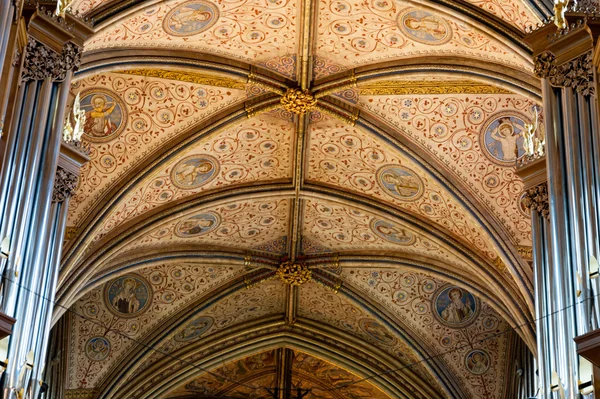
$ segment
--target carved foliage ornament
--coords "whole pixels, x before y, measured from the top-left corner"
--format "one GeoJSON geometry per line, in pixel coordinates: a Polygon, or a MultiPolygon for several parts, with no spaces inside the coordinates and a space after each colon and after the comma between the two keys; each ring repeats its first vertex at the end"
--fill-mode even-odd
{"type": "Polygon", "coordinates": [[[301,115],[313,108],[316,105],[317,101],[311,93],[307,90],[303,91],[299,89],[292,88],[287,90],[287,91],[280,101],[284,109],[288,111],[296,114],[301,115]]]}
{"type": "Polygon", "coordinates": [[[524,199],[524,204],[528,209],[537,211],[541,216],[548,218],[549,216],[549,203],[548,190],[547,183],[543,183],[527,190],[524,199]]]}
{"type": "Polygon", "coordinates": [[[49,77],[56,81],[64,80],[68,71],[75,71],[79,68],[81,59],[81,48],[70,42],[66,43],[63,48],[62,53],[58,53],[31,37],[30,36],[26,51],[22,79],[23,81],[36,80],[43,80],[49,77]]]}
{"type": "Polygon", "coordinates": [[[287,261],[280,265],[276,272],[277,276],[281,279],[283,283],[290,285],[296,285],[298,286],[310,281],[312,277],[312,272],[308,268],[305,263],[301,262],[293,262],[287,261]]]}
{"type": "Polygon", "coordinates": [[[58,167],[56,173],[53,192],[52,197],[52,202],[63,202],[68,198],[74,193],[77,186],[78,180],[78,176],[72,173],[67,171],[60,167],[58,167]]]}
{"type": "Polygon", "coordinates": [[[557,87],[569,87],[581,94],[585,96],[589,96],[594,95],[594,82],[593,57],[591,51],[582,55],[560,65],[555,65],[555,57],[551,53],[547,52],[541,54],[535,57],[535,75],[541,78],[548,78],[551,85],[557,87]]]}

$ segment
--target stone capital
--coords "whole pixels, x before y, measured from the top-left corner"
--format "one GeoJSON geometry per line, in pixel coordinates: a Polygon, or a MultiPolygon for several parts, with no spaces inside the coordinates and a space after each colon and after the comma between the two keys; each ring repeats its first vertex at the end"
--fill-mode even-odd
{"type": "Polygon", "coordinates": [[[59,166],[57,169],[55,179],[53,192],[52,197],[52,202],[63,202],[68,198],[74,193],[77,186],[78,180],[78,176],[75,174],[66,170],[59,166]]]}
{"type": "Polygon", "coordinates": [[[546,181],[536,186],[527,189],[524,198],[524,204],[528,209],[537,211],[540,215],[546,218],[549,218],[549,204],[548,187],[546,181]]]}
{"type": "Polygon", "coordinates": [[[61,53],[57,52],[44,44],[33,38],[29,37],[25,53],[22,78],[23,81],[38,80],[43,80],[49,77],[57,81],[64,80],[68,71],[75,71],[79,68],[81,60],[81,48],[70,41],[63,46],[61,53]]]}

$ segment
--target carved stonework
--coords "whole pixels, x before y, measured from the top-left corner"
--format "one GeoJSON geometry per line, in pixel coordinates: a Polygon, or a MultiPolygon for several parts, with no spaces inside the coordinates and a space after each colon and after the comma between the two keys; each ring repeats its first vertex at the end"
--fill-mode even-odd
{"type": "Polygon", "coordinates": [[[60,202],[64,201],[73,194],[77,186],[78,180],[78,176],[59,167],[58,168],[56,174],[53,193],[52,198],[52,202],[60,202]]]}
{"type": "Polygon", "coordinates": [[[541,216],[545,217],[549,217],[549,203],[548,190],[547,183],[543,183],[527,190],[524,199],[524,204],[528,209],[532,209],[537,211],[541,216]]]}
{"type": "Polygon", "coordinates": [[[81,59],[81,48],[70,42],[64,45],[62,53],[58,53],[36,40],[30,37],[25,54],[24,67],[22,78],[23,81],[34,80],[43,80],[50,77],[54,80],[64,80],[68,71],[75,71],[79,68],[81,59]]]}
{"type": "Polygon", "coordinates": [[[579,93],[583,95],[594,95],[594,71],[592,51],[591,51],[556,67],[551,72],[550,79],[550,83],[554,86],[571,87],[579,93]]]}
{"type": "Polygon", "coordinates": [[[288,89],[284,96],[281,99],[281,104],[286,111],[301,115],[313,108],[316,105],[317,101],[311,93],[307,90],[303,91],[299,89],[288,89]]]}
{"type": "Polygon", "coordinates": [[[540,78],[547,78],[550,74],[554,66],[555,56],[549,52],[545,52],[538,55],[534,58],[534,65],[535,63],[534,71],[535,75],[540,78]]]}
{"type": "Polygon", "coordinates": [[[281,279],[283,283],[290,285],[294,285],[298,286],[310,281],[312,276],[311,270],[307,267],[305,263],[301,262],[292,262],[288,261],[281,264],[277,270],[276,275],[281,279]]]}

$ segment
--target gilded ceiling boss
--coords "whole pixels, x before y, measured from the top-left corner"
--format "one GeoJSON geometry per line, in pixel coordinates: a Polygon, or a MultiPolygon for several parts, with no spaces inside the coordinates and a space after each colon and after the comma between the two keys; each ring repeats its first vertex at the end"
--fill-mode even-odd
{"type": "Polygon", "coordinates": [[[594,343],[600,327],[599,219],[600,142],[597,88],[600,11],[595,4],[563,0],[457,0],[452,2],[395,0],[155,0],[148,2],[109,0],[0,1],[0,349],[0,399],[214,399],[218,398],[491,399],[595,399],[599,359],[594,343]]]}

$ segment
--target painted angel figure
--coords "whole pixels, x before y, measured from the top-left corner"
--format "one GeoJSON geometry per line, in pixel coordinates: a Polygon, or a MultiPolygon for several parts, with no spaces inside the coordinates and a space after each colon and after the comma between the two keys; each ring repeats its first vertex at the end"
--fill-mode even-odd
{"type": "Polygon", "coordinates": [[[535,143],[534,145],[536,126],[533,124],[526,124],[523,133],[523,148],[526,154],[529,158],[535,154],[535,143]]]}
{"type": "Polygon", "coordinates": [[[75,122],[75,126],[73,128],[72,139],[76,141],[80,141],[82,136],[84,132],[84,127],[86,123],[86,112],[80,108],[80,94],[78,93],[75,99],[73,109],[73,118],[75,122]]]}

